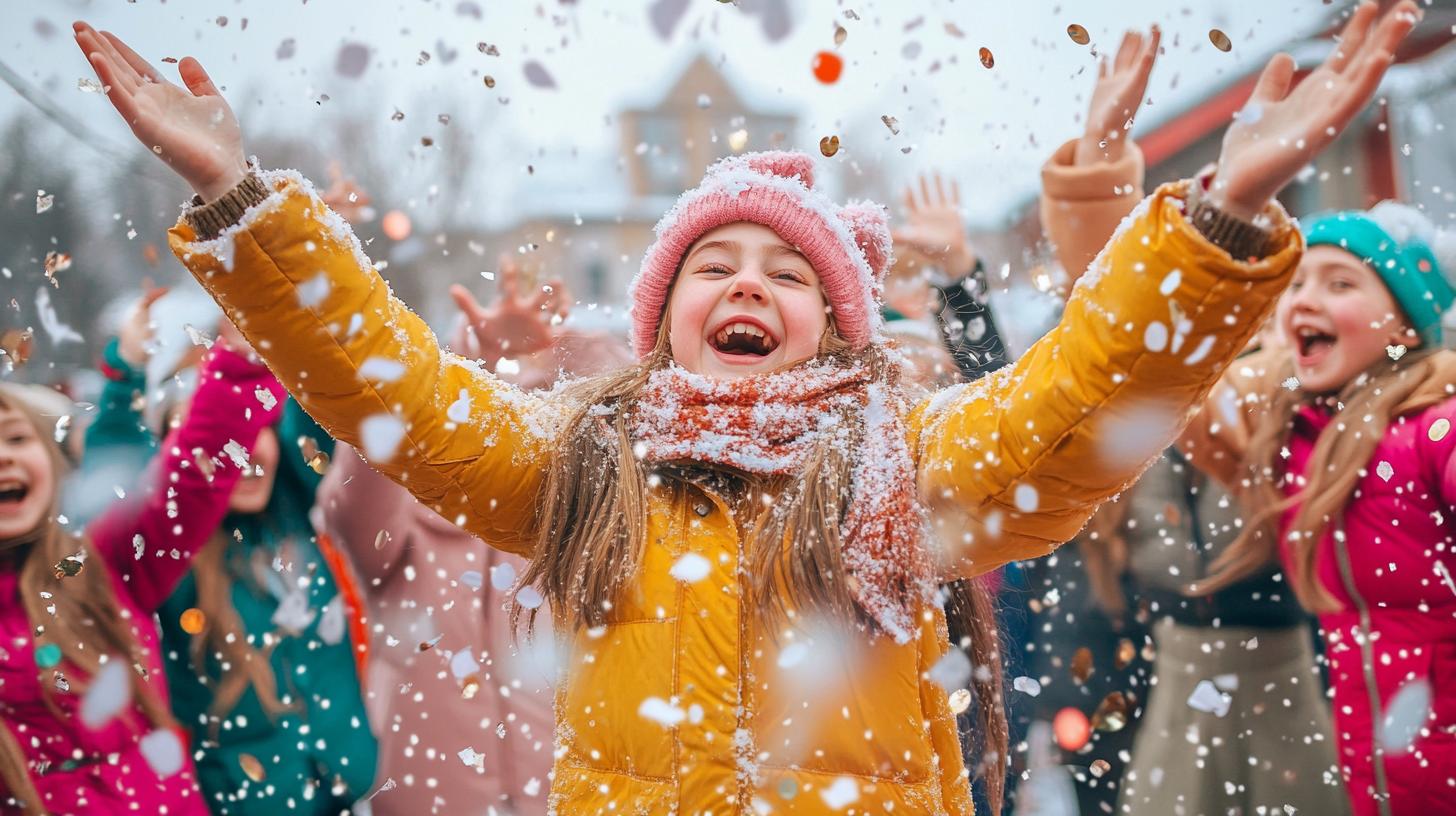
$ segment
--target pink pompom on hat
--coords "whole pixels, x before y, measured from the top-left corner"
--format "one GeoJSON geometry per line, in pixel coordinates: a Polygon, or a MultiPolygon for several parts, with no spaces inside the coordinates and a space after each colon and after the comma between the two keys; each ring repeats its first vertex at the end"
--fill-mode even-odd
{"type": "Polygon", "coordinates": [[[814,160],[801,152],[769,151],[725,158],[710,166],[699,186],[684,193],[655,226],[656,241],[647,250],[640,270],[629,288],[632,344],[639,357],[646,356],[655,345],[672,282],[688,249],[707,232],[729,223],[749,222],[767,226],[803,254],[814,268],[832,311],[837,332],[857,351],[880,339],[879,301],[885,273],[892,262],[892,246],[885,209],[871,202],[850,202],[840,207],[813,185],[814,160]]]}

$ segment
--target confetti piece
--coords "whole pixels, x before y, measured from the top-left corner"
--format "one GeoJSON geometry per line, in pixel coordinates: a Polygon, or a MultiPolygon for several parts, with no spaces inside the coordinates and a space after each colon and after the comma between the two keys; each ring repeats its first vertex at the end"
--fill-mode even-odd
{"type": "Polygon", "coordinates": [[[29,329],[17,329],[11,328],[0,333],[0,350],[13,366],[18,367],[24,365],[29,359],[34,349],[34,335],[29,329]]]}
{"type": "Polygon", "coordinates": [[[1090,724],[1093,729],[1098,731],[1115,732],[1122,730],[1127,724],[1129,704],[1126,696],[1121,691],[1112,691],[1101,702],[1092,716],[1090,724]]]}
{"type": "Polygon", "coordinates": [[[60,579],[68,577],[73,577],[81,573],[84,567],[84,558],[73,555],[65,558],[58,562],[54,566],[54,573],[56,578],[60,579]]]}
{"type": "Polygon", "coordinates": [[[47,643],[36,648],[35,653],[35,661],[40,668],[51,668],[59,664],[62,658],[62,651],[59,645],[52,643],[47,643]]]}
{"type": "Polygon", "coordinates": [[[327,297],[332,287],[330,280],[324,273],[320,273],[297,286],[296,291],[301,306],[311,309],[321,304],[327,297]]]}
{"type": "Polygon", "coordinates": [[[483,84],[489,89],[493,89],[496,85],[496,80],[490,75],[483,75],[483,84]]]}
{"type": "Polygon", "coordinates": [[[531,586],[527,586],[516,592],[516,602],[526,609],[535,609],[540,607],[544,602],[544,598],[536,588],[531,586]]]}
{"type": "Polygon", "coordinates": [[[1015,489],[1013,495],[1015,507],[1023,513],[1035,512],[1039,505],[1039,495],[1035,487],[1029,484],[1018,484],[1015,489]]]}
{"type": "Polygon", "coordinates": [[[478,693],[481,687],[481,683],[480,679],[477,675],[473,675],[463,680],[461,693],[463,699],[473,699],[478,693]]]}
{"type": "Polygon", "coordinates": [[[360,77],[368,67],[370,58],[370,50],[368,46],[361,43],[346,43],[338,50],[335,61],[335,72],[344,77],[352,79],[360,77]]]}
{"type": "Polygon", "coordinates": [[[214,341],[208,335],[197,329],[190,324],[184,324],[183,328],[193,346],[200,346],[206,349],[211,349],[214,341]]]}
{"type": "Polygon", "coordinates": [[[658,697],[647,697],[640,705],[638,711],[639,716],[653,721],[665,727],[672,727],[683,721],[687,715],[682,709],[658,697]]]}
{"type": "Polygon", "coordinates": [[[1393,466],[1387,461],[1382,460],[1378,464],[1376,470],[1377,475],[1384,481],[1389,482],[1394,474],[1393,466]]]}
{"type": "Polygon", "coordinates": [[[130,670],[121,660],[110,660],[99,668],[96,674],[92,677],[80,707],[80,716],[83,723],[89,729],[96,730],[107,724],[128,705],[131,699],[130,670]]]}
{"type": "Polygon", "coordinates": [[[516,571],[514,566],[507,562],[492,567],[490,572],[491,586],[498,591],[509,591],[514,585],[516,581],[516,571]]]}
{"type": "Polygon", "coordinates": [[[406,370],[405,365],[397,360],[374,356],[366,359],[359,367],[359,375],[365,379],[381,383],[387,383],[396,381],[402,377],[406,370]]]}
{"type": "Polygon", "coordinates": [[[1081,25],[1073,23],[1067,26],[1067,34],[1073,42],[1079,45],[1087,45],[1090,41],[1090,36],[1087,30],[1081,25]]]}
{"type": "Polygon", "coordinates": [[[947,691],[968,686],[972,677],[973,669],[972,663],[965,653],[957,649],[953,649],[942,656],[931,668],[927,673],[927,678],[947,691]]]}
{"type": "Polygon", "coordinates": [[[1438,442],[1445,438],[1449,432],[1452,424],[1445,418],[1438,418],[1431,426],[1428,431],[1428,438],[1433,442],[1438,442]]]}
{"type": "Polygon", "coordinates": [[[1171,296],[1178,289],[1181,284],[1181,270],[1175,269],[1167,274],[1160,283],[1159,288],[1159,293],[1166,297],[1171,296]]]}
{"type": "Polygon", "coordinates": [[[419,643],[417,650],[420,652],[424,652],[429,650],[439,643],[443,636],[444,635],[436,635],[436,636],[426,641],[419,643]]]}
{"type": "Polygon", "coordinates": [[[267,388],[262,386],[256,386],[254,393],[254,397],[266,411],[271,411],[277,404],[277,399],[273,392],[267,388]]]}
{"type": "Polygon", "coordinates": [[[1027,694],[1028,696],[1035,697],[1039,695],[1041,691],[1041,684],[1034,678],[1026,676],[1019,676],[1013,679],[1013,688],[1017,691],[1027,694]]]}
{"type": "Polygon", "coordinates": [[[319,450],[316,439],[306,436],[300,436],[296,441],[306,465],[319,475],[324,475],[327,471],[330,461],[328,454],[319,450]]]}
{"type": "Polygon", "coordinates": [[[103,86],[94,79],[84,77],[77,80],[77,87],[81,92],[88,93],[100,93],[104,92],[103,86]]]}
{"type": "Polygon", "coordinates": [[[472,654],[470,649],[466,648],[453,654],[449,665],[452,675],[458,680],[462,680],[479,673],[480,667],[472,654]]]}
{"type": "Polygon", "coordinates": [[[261,762],[254,756],[248,753],[240,753],[238,759],[240,767],[248,778],[256,783],[261,783],[266,777],[265,769],[261,762]]]}
{"type": "Polygon", "coordinates": [[[403,241],[411,235],[412,225],[409,216],[400,210],[391,210],[385,214],[381,220],[381,228],[387,238],[393,241],[403,241]]]}
{"type": "Polygon", "coordinates": [[[223,451],[235,466],[246,471],[249,466],[249,454],[248,450],[235,440],[229,439],[224,446],[223,451]]]}
{"type": "Polygon", "coordinates": [[[984,46],[979,49],[979,56],[981,64],[987,69],[992,69],[995,63],[994,56],[990,50],[984,46]]]}
{"type": "Polygon", "coordinates": [[[1295,377],[1292,376],[1285,379],[1282,383],[1282,387],[1291,391],[1297,390],[1300,386],[1299,380],[1295,377]]]}
{"type": "Polygon", "coordinates": [[[856,780],[850,777],[838,777],[832,784],[821,790],[821,796],[826,805],[834,811],[842,810],[860,799],[860,787],[856,780]]]}
{"type": "Polygon", "coordinates": [[[50,210],[53,206],[55,197],[54,194],[46,194],[44,190],[38,190],[36,198],[36,213],[41,214],[50,210]]]}
{"type": "Polygon", "coordinates": [[[167,778],[179,772],[184,764],[183,747],[177,735],[169,729],[162,728],[150,732],[139,741],[139,749],[151,769],[161,778],[167,778]]]}
{"type": "Polygon", "coordinates": [[[1386,346],[1386,352],[1392,361],[1397,361],[1403,357],[1407,351],[1407,347],[1403,344],[1386,346]]]}
{"type": "Polygon", "coordinates": [[[1093,777],[1100,778],[1106,774],[1111,770],[1111,765],[1107,760],[1098,758],[1090,764],[1089,771],[1093,777]]]}
{"type": "Polygon", "coordinates": [[[290,59],[296,54],[296,40],[293,38],[286,38],[280,43],[275,52],[275,58],[279,60],[285,60],[290,59]]]}
{"type": "Polygon", "coordinates": [[[483,770],[484,755],[477,752],[471,747],[467,747],[458,752],[458,756],[464,765],[483,770]]]}
{"type": "Polygon", "coordinates": [[[818,81],[824,84],[832,84],[838,81],[842,73],[844,64],[842,58],[830,51],[820,51],[815,54],[811,64],[812,73],[818,81]]]}
{"type": "MultiPolygon", "coordinates": [[[[1124,669],[1136,658],[1137,654],[1136,648],[1132,641],[1124,638],[1119,641],[1115,658],[1115,668],[1119,671],[1124,669]]],[[[1171,524],[1177,524],[1176,517],[1168,519],[1171,524]]]]}
{"type": "Polygon", "coordinates": [[[1224,32],[1216,28],[1209,31],[1209,38],[1214,47],[1223,52],[1228,52],[1232,49],[1232,44],[1229,38],[1224,32]]]}
{"type": "Polygon", "coordinates": [[[404,436],[405,430],[403,423],[392,414],[382,413],[367,417],[360,423],[360,433],[362,446],[366,458],[372,462],[386,462],[393,458],[404,436]]]}
{"type": "Polygon", "coordinates": [[[1386,751],[1396,754],[1407,752],[1430,717],[1432,701],[1432,688],[1426,679],[1417,679],[1402,686],[1388,702],[1378,730],[1379,740],[1386,751]]]}
{"type": "Polygon", "coordinates": [[[969,708],[973,698],[973,696],[969,690],[963,688],[950,693],[948,697],[948,704],[953,714],[959,715],[969,708]]]}
{"type": "Polygon", "coordinates": [[[557,85],[553,77],[541,63],[530,59],[523,67],[523,71],[528,83],[535,87],[545,89],[555,89],[557,85]]]}
{"type": "Polygon", "coordinates": [[[669,574],[677,580],[687,583],[695,583],[704,579],[709,575],[712,566],[710,561],[702,556],[695,553],[687,553],[680,557],[669,570],[669,574]]]}
{"type": "Polygon", "coordinates": [[[180,615],[179,622],[182,630],[190,635],[196,635],[201,633],[205,627],[206,623],[206,617],[204,611],[194,607],[186,610],[180,615]]]}
{"type": "Polygon", "coordinates": [[[1217,717],[1222,717],[1226,715],[1231,707],[1232,697],[1218,690],[1216,686],[1209,680],[1204,680],[1199,682],[1187,700],[1187,704],[1195,710],[1213,714],[1217,717]]]}
{"type": "Polygon", "coordinates": [[[842,46],[847,39],[848,32],[844,27],[836,24],[833,39],[835,46],[842,46]]]}
{"type": "Polygon", "coordinates": [[[36,304],[42,326],[56,345],[68,341],[81,343],[84,339],[80,334],[60,320],[51,302],[49,291],[43,287],[37,291],[36,304]]]}
{"type": "Polygon", "coordinates": [[[376,535],[374,543],[374,548],[378,550],[382,549],[384,545],[388,543],[392,537],[390,533],[386,530],[380,529],[376,535]]]}
{"type": "Polygon", "coordinates": [[[1071,707],[1066,707],[1058,711],[1053,720],[1053,729],[1058,745],[1065,751],[1074,752],[1081,749],[1091,737],[1091,730],[1089,722],[1085,714],[1078,709],[1071,707]]]}
{"type": "Polygon", "coordinates": [[[473,589],[481,589],[483,582],[483,576],[479,571],[473,570],[466,570],[460,577],[460,582],[465,585],[473,589]]]}
{"type": "Polygon", "coordinates": [[[894,136],[900,134],[898,121],[895,117],[888,115],[882,115],[881,119],[884,124],[894,136]]]}
{"type": "Polygon", "coordinates": [[[837,135],[822,137],[819,144],[820,152],[826,157],[832,157],[838,152],[840,145],[840,141],[837,135]]]}
{"type": "Polygon", "coordinates": [[[457,424],[463,424],[469,421],[471,408],[471,400],[468,390],[462,388],[459,392],[459,398],[447,407],[447,419],[457,424]]]}
{"type": "Polygon", "coordinates": [[[271,623],[295,635],[301,634],[312,624],[317,613],[310,607],[308,595],[305,591],[296,588],[283,598],[271,618],[271,623]]]}
{"type": "Polygon", "coordinates": [[[1093,656],[1089,647],[1082,646],[1075,651],[1071,664],[1071,674],[1074,681],[1078,684],[1084,684],[1090,677],[1094,669],[1093,656]]]}
{"type": "Polygon", "coordinates": [[[727,140],[730,148],[733,152],[740,152],[746,147],[748,139],[748,133],[746,129],[739,129],[730,133],[727,140]]]}
{"type": "Polygon", "coordinates": [[[790,669],[800,664],[808,654],[810,650],[807,644],[800,642],[790,644],[780,651],[776,664],[782,669],[790,669]]]}
{"type": "Polygon", "coordinates": [[[317,632],[321,641],[327,645],[333,646],[343,642],[347,623],[342,596],[335,595],[325,606],[319,621],[317,632]]]}

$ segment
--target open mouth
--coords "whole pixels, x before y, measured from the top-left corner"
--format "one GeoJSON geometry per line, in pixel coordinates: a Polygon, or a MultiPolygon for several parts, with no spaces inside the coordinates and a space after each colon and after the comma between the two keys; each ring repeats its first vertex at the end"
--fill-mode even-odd
{"type": "Polygon", "coordinates": [[[716,350],[726,355],[750,357],[763,357],[773,352],[779,346],[779,340],[761,326],[743,321],[730,321],[722,326],[708,338],[709,344],[716,350]]]}
{"type": "Polygon", "coordinates": [[[29,491],[28,486],[15,480],[0,482],[0,506],[13,506],[23,502],[29,491]]]}
{"type": "Polygon", "coordinates": [[[1329,350],[1338,341],[1335,336],[1310,327],[1302,327],[1296,330],[1295,342],[1301,358],[1311,358],[1329,350]]]}

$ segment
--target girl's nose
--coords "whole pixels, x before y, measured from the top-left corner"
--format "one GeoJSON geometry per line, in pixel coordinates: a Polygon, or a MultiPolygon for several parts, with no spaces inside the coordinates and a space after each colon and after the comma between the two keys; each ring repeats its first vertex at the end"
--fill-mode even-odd
{"type": "Polygon", "coordinates": [[[762,279],[762,275],[755,270],[745,269],[734,276],[728,295],[730,302],[750,301],[759,304],[768,303],[768,291],[762,279]]]}

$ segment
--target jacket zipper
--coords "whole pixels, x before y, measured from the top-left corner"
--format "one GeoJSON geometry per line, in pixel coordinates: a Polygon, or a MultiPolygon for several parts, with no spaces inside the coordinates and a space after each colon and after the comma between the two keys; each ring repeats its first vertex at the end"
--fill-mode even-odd
{"type": "Polygon", "coordinates": [[[1346,535],[1342,513],[1333,534],[1338,565],[1344,586],[1354,602],[1359,615],[1361,632],[1360,647],[1362,658],[1362,669],[1371,712],[1372,730],[1372,759],[1376,786],[1377,802],[1381,816],[1394,816],[1390,806],[1383,747],[1380,743],[1378,729],[1374,726],[1381,714],[1380,695],[1375,673],[1373,647],[1371,640],[1371,621],[1368,608],[1356,587],[1346,545],[1346,535]]]}

